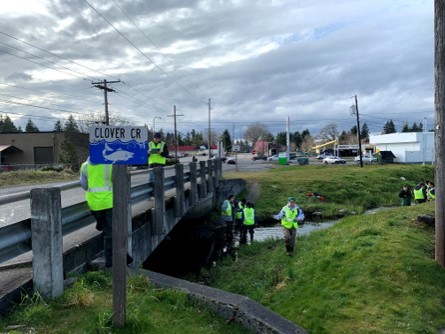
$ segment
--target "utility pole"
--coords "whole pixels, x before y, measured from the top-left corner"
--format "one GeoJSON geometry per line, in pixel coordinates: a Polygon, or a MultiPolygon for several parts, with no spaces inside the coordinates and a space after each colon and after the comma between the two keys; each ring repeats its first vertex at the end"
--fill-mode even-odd
{"type": "Polygon", "coordinates": [[[435,189],[436,193],[435,206],[435,260],[443,267],[445,267],[445,247],[444,243],[445,229],[445,200],[444,189],[445,175],[444,166],[445,148],[445,79],[445,61],[444,57],[445,53],[445,3],[441,0],[435,0],[435,14],[434,18],[435,44],[435,117],[436,121],[435,134],[436,139],[435,144],[435,159],[436,163],[435,172],[435,189]]]}
{"type": "Polygon", "coordinates": [[[289,132],[290,124],[290,118],[288,115],[286,122],[286,135],[287,155],[287,159],[290,160],[290,136],[289,132]]]}
{"type": "Polygon", "coordinates": [[[176,111],[176,105],[174,105],[173,108],[173,115],[168,115],[168,117],[174,117],[174,127],[175,145],[175,156],[176,162],[178,159],[178,144],[177,127],[177,120],[176,122],[177,117],[181,116],[185,116],[182,114],[177,114],[176,111]]]}
{"type": "Polygon", "coordinates": [[[360,164],[360,165],[363,169],[363,161],[362,156],[361,141],[360,126],[359,117],[359,113],[358,106],[357,95],[354,95],[355,101],[355,106],[353,114],[357,115],[356,116],[357,124],[357,133],[359,150],[360,164]]]}
{"type": "Polygon", "coordinates": [[[109,125],[109,119],[108,102],[107,93],[110,92],[115,92],[115,90],[107,87],[107,84],[110,83],[119,83],[120,81],[121,80],[113,81],[107,81],[105,78],[104,81],[100,82],[92,82],[93,85],[98,88],[104,90],[105,112],[105,124],[108,125],[109,125]]]}
{"type": "Polygon", "coordinates": [[[209,160],[211,157],[211,98],[209,98],[208,101],[208,150],[209,160]]]}

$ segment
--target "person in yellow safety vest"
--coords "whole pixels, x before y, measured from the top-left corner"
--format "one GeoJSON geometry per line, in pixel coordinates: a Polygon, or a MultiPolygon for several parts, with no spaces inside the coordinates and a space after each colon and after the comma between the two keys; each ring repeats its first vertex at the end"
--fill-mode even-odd
{"type": "Polygon", "coordinates": [[[243,211],[246,205],[246,199],[244,198],[237,203],[236,218],[235,229],[240,230],[241,230],[243,222],[243,211]]]}
{"type": "Polygon", "coordinates": [[[421,182],[417,185],[416,185],[413,191],[414,195],[415,202],[418,204],[426,202],[427,198],[427,194],[425,184],[424,182],[421,182]]]}
{"type": "MultiPolygon", "coordinates": [[[[89,208],[96,221],[96,229],[99,231],[103,231],[103,235],[105,266],[108,268],[112,266],[112,219],[113,197],[112,174],[112,164],[92,164],[88,158],[81,166],[80,171],[80,185],[86,192],[85,196],[89,208]]],[[[127,254],[127,264],[131,264],[133,260],[130,255],[127,254]]]]}
{"type": "Polygon", "coordinates": [[[235,196],[231,194],[227,198],[223,203],[221,209],[221,218],[222,222],[224,222],[226,226],[225,237],[226,235],[226,241],[229,243],[233,241],[233,227],[235,208],[235,196]]]}
{"type": "Polygon", "coordinates": [[[254,207],[253,203],[247,201],[245,207],[243,210],[243,224],[241,228],[241,231],[240,244],[246,244],[247,242],[247,232],[249,232],[250,236],[250,243],[254,242],[253,241],[254,233],[254,229],[256,224],[256,220],[254,207]]]}
{"type": "MultiPolygon", "coordinates": [[[[162,137],[161,133],[157,132],[154,136],[153,140],[148,143],[148,162],[149,168],[162,167],[166,165],[166,161],[169,154],[168,148],[165,142],[161,141],[161,137],[162,137]]],[[[154,182],[153,173],[149,173],[149,182],[154,182]]]]}
{"type": "Polygon", "coordinates": [[[295,197],[289,197],[287,205],[283,207],[279,213],[273,217],[278,220],[281,220],[281,224],[283,228],[284,239],[286,250],[288,256],[292,256],[294,249],[295,244],[296,232],[298,228],[298,222],[304,221],[305,217],[304,213],[295,203],[295,197]]]}
{"type": "Polygon", "coordinates": [[[434,201],[435,199],[435,186],[434,182],[430,181],[428,181],[427,193],[427,197],[428,201],[434,201]]]}

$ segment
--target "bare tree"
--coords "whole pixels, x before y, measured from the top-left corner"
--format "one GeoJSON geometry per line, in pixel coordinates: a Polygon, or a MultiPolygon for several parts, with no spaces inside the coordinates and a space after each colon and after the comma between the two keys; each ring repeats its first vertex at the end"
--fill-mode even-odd
{"type": "Polygon", "coordinates": [[[269,131],[267,127],[267,126],[257,122],[249,126],[245,132],[244,137],[247,140],[252,143],[252,146],[255,147],[256,142],[259,140],[265,140],[267,139],[269,135],[269,131]]]}
{"type": "MultiPolygon", "coordinates": [[[[84,133],[88,133],[90,128],[94,126],[105,124],[105,115],[101,112],[96,113],[92,112],[81,116],[78,121],[78,125],[80,132],[84,133]]],[[[109,115],[109,124],[115,126],[119,125],[122,126],[128,126],[132,125],[130,121],[119,115],[109,115]]]]}
{"type": "Polygon", "coordinates": [[[314,145],[314,139],[309,135],[305,135],[302,142],[301,146],[301,150],[305,152],[307,152],[311,151],[311,150],[314,145]]]}
{"type": "Polygon", "coordinates": [[[337,125],[333,123],[326,125],[325,127],[320,130],[319,138],[326,141],[331,141],[337,139],[339,135],[339,133],[337,125]]]}

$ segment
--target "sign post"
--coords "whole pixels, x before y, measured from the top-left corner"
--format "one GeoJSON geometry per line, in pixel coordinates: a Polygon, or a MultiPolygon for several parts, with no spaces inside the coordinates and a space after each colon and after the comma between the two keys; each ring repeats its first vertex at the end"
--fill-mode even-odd
{"type": "Polygon", "coordinates": [[[91,163],[96,164],[114,164],[112,177],[113,187],[113,218],[112,225],[113,301],[113,324],[117,327],[121,327],[125,326],[126,320],[126,272],[127,268],[126,264],[127,254],[128,226],[130,218],[130,191],[131,185],[130,176],[127,171],[127,164],[138,165],[147,164],[148,134],[148,130],[144,127],[127,127],[105,126],[98,126],[90,128],[90,134],[89,138],[90,158],[91,163]]]}

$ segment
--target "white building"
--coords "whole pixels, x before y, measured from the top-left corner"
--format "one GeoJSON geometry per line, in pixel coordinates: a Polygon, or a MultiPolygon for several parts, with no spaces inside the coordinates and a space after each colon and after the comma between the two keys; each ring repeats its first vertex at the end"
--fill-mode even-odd
{"type": "Polygon", "coordinates": [[[430,164],[434,161],[435,155],[435,137],[433,132],[407,132],[405,133],[395,133],[380,135],[370,135],[370,144],[375,146],[375,151],[392,151],[396,158],[394,160],[395,163],[425,163],[430,164]]]}

